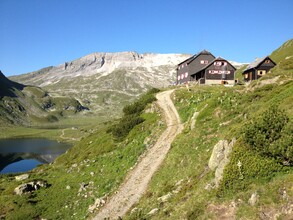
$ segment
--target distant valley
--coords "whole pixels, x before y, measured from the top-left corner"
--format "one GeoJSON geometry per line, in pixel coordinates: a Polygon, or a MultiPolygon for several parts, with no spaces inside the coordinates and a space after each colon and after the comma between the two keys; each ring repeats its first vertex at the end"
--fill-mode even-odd
{"type": "Polygon", "coordinates": [[[31,125],[35,123],[38,124],[58,121],[62,116],[71,115],[82,111],[86,109],[76,99],[68,97],[63,96],[53,97],[50,94],[39,87],[33,86],[28,86],[23,84],[17,83],[6,78],[0,70],[0,125],[14,124],[31,125]]]}

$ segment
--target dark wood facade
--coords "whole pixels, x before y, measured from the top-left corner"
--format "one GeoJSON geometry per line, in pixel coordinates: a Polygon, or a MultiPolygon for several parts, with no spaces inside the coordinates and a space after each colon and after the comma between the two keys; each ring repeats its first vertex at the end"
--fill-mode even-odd
{"type": "Polygon", "coordinates": [[[245,81],[257,80],[258,79],[269,72],[271,68],[272,68],[277,65],[276,64],[269,56],[259,59],[256,59],[255,61],[248,65],[248,67],[244,70],[242,74],[244,78],[245,81]]]}
{"type": "Polygon", "coordinates": [[[226,60],[220,57],[216,58],[208,51],[204,50],[198,54],[193,56],[177,65],[177,84],[182,84],[191,81],[196,81],[200,84],[221,84],[225,82],[228,84],[234,84],[234,76],[236,68],[232,65],[226,60]]]}
{"type": "Polygon", "coordinates": [[[177,69],[177,84],[182,84],[190,81],[194,81],[195,79],[191,76],[197,73],[205,67],[213,60],[216,58],[209,52],[205,50],[197,54],[178,64],[177,69]]]}
{"type": "Polygon", "coordinates": [[[236,68],[226,60],[220,57],[219,57],[214,60],[206,67],[205,72],[205,84],[234,84],[235,82],[235,74],[236,68]]]}

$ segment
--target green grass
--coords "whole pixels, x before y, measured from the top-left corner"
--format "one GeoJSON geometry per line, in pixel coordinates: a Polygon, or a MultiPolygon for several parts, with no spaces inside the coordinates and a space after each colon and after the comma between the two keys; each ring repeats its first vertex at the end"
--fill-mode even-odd
{"type": "Polygon", "coordinates": [[[128,214],[125,219],[197,219],[218,218],[214,214],[207,211],[207,207],[211,204],[224,204],[228,205],[233,201],[242,200],[237,212],[237,216],[247,219],[252,219],[258,216],[258,207],[270,207],[275,206],[280,207],[286,203],[277,197],[280,178],[285,182],[289,192],[293,193],[289,182],[292,177],[293,171],[290,167],[285,169],[273,159],[267,159],[246,148],[241,147],[239,140],[242,136],[243,127],[253,118],[262,114],[272,105],[277,103],[286,113],[291,121],[293,104],[292,99],[293,84],[292,81],[283,84],[260,86],[252,83],[251,87],[237,86],[230,88],[220,86],[210,87],[198,86],[192,87],[190,93],[183,89],[179,89],[174,96],[175,105],[183,122],[185,122],[185,128],[182,135],[179,135],[173,143],[170,151],[162,166],[153,178],[147,192],[136,207],[136,211],[128,214]],[[207,166],[214,145],[221,139],[231,140],[234,136],[238,140],[231,158],[231,162],[225,173],[224,179],[235,169],[233,182],[225,182],[231,185],[225,185],[219,189],[205,189],[211,182],[215,173],[210,171],[207,166]],[[261,198],[257,208],[248,205],[248,200],[254,191],[258,191],[261,198]],[[190,129],[191,118],[196,110],[200,112],[196,120],[194,131],[190,129]],[[244,179],[239,178],[239,171],[237,165],[238,160],[242,160],[244,179]],[[158,198],[169,193],[173,195],[165,202],[161,202],[158,198]],[[147,215],[153,208],[159,208],[158,212],[154,215],[147,215]],[[177,184],[181,181],[178,194],[172,192],[178,188],[177,184]],[[275,186],[267,189],[264,185],[275,186]]]}
{"type": "MultiPolygon", "coordinates": [[[[293,89],[291,59],[286,59],[260,80],[252,82],[249,86],[235,86],[231,88],[220,86],[192,86],[189,92],[185,89],[178,89],[173,96],[174,103],[185,126],[184,130],[174,141],[168,154],[160,168],[153,177],[147,191],[138,204],[134,205],[137,209],[127,215],[124,219],[217,219],[217,214],[208,211],[211,204],[216,206],[221,205],[228,207],[234,201],[237,205],[236,219],[258,219],[260,211],[271,210],[277,212],[288,205],[288,200],[281,194],[285,191],[290,200],[293,195],[293,172],[292,167],[285,167],[272,158],[267,158],[255,152],[243,143],[243,133],[246,126],[250,122],[262,116],[270,106],[275,105],[284,110],[291,123],[293,118],[293,89]],[[229,163],[226,168],[220,188],[212,188],[213,184],[214,172],[210,171],[207,165],[214,146],[219,140],[237,138],[229,163]],[[253,207],[247,203],[253,192],[258,192],[260,197],[259,202],[253,207]],[[280,78],[275,83],[264,85],[265,80],[269,80],[277,76],[280,78]],[[199,112],[195,122],[195,128],[191,129],[192,117],[195,112],[199,112]],[[147,215],[153,208],[158,208],[158,212],[154,215],[147,215]],[[237,166],[240,159],[242,164],[241,175],[237,166]],[[164,203],[159,197],[170,195],[164,203]]],[[[51,123],[46,123],[42,126],[30,128],[0,127],[0,137],[25,137],[41,136],[56,139],[63,133],[68,140],[77,136],[82,139],[65,154],[59,157],[53,164],[40,166],[30,173],[29,180],[40,179],[46,180],[50,184],[49,188],[39,190],[33,193],[22,196],[13,196],[13,189],[21,183],[14,180],[13,175],[1,175],[0,182],[0,216],[4,214],[7,219],[83,219],[89,217],[87,210],[89,206],[93,204],[95,199],[113,194],[142,153],[146,150],[149,143],[145,142],[147,136],[152,143],[156,140],[165,127],[160,125],[160,115],[156,113],[142,113],[144,122],[135,126],[126,137],[118,142],[114,140],[111,134],[106,132],[107,127],[115,123],[87,115],[68,116],[62,121],[51,123]],[[86,190],[79,192],[81,182],[89,184],[86,190]]],[[[111,113],[111,100],[119,100],[119,95],[106,93],[100,100],[105,106],[110,105],[106,109],[111,113]]],[[[121,81],[124,72],[116,72],[115,77],[120,79],[115,81],[122,90],[128,81],[121,81]]],[[[275,54],[276,58],[288,56],[287,52],[280,51],[275,54]]],[[[38,94],[34,91],[36,97],[41,97],[42,93],[38,94]]]]}
{"type": "Polygon", "coordinates": [[[238,69],[236,70],[235,75],[235,80],[238,79],[241,84],[244,80],[244,76],[242,74],[245,69],[246,69],[247,65],[244,65],[242,66],[238,69]]]}
{"type": "Polygon", "coordinates": [[[283,62],[285,61],[287,57],[293,56],[293,39],[286,41],[281,47],[280,47],[271,54],[270,56],[276,63],[283,62]]]}
{"type": "MultiPolygon", "coordinates": [[[[138,158],[146,149],[149,143],[144,142],[146,137],[152,137],[152,141],[156,140],[165,127],[158,123],[160,116],[156,113],[142,113],[140,116],[144,118],[144,122],[134,127],[124,141],[118,142],[114,141],[112,135],[106,132],[106,125],[94,128],[93,126],[81,130],[88,131],[87,135],[65,154],[61,155],[53,164],[47,165],[41,165],[30,173],[30,178],[24,182],[27,182],[34,179],[40,179],[45,180],[50,184],[49,188],[38,190],[30,195],[18,196],[13,195],[13,189],[21,183],[15,181],[13,175],[1,175],[0,188],[0,215],[5,215],[7,219],[18,219],[22,218],[31,219],[39,218],[54,219],[83,219],[88,217],[87,207],[93,204],[95,199],[111,194],[116,190],[138,158]],[[89,184],[87,191],[78,192],[82,182],[89,184]],[[70,189],[65,188],[70,185],[70,189]]],[[[19,128],[18,132],[39,136],[38,129],[31,129],[24,131],[19,128]]],[[[65,134],[70,136],[74,130],[66,129],[65,134]]],[[[49,136],[60,135],[53,132],[49,136]]],[[[73,120],[66,125],[70,125],[75,121],[73,120]]]]}
{"type": "Polygon", "coordinates": [[[73,117],[67,117],[59,121],[52,123],[47,122],[28,127],[4,124],[0,127],[0,139],[17,138],[44,138],[48,139],[57,140],[61,142],[67,142],[74,143],[78,140],[89,135],[90,134],[106,126],[108,122],[106,121],[102,121],[101,118],[95,116],[77,115],[73,117]]]}

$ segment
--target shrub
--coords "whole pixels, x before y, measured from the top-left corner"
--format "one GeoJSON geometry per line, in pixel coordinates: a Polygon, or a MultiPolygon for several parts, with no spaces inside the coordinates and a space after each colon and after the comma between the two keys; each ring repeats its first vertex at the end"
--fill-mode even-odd
{"type": "Polygon", "coordinates": [[[123,110],[124,115],[139,114],[142,112],[147,105],[148,104],[154,102],[152,101],[156,101],[154,94],[160,91],[160,90],[154,88],[150,90],[145,94],[146,95],[141,96],[139,100],[131,104],[124,107],[123,110]]]}
{"type": "Polygon", "coordinates": [[[131,104],[124,107],[123,110],[124,116],[120,119],[118,123],[110,127],[107,131],[107,132],[111,132],[116,140],[120,141],[124,139],[132,129],[135,126],[143,122],[144,120],[140,115],[148,104],[151,103],[156,100],[154,94],[160,90],[154,88],[150,90],[146,93],[146,94],[140,97],[139,100],[131,104]]]}
{"type": "Polygon", "coordinates": [[[287,163],[291,164],[293,159],[292,132],[292,126],[290,126],[289,119],[285,112],[281,110],[275,105],[273,105],[258,118],[249,124],[244,128],[244,142],[251,148],[255,150],[264,156],[269,156],[287,163]]]}
{"type": "Polygon", "coordinates": [[[117,140],[121,140],[127,136],[130,131],[131,131],[133,127],[143,122],[144,120],[142,117],[138,116],[126,116],[122,118],[120,122],[112,127],[111,128],[110,130],[111,132],[117,140]]]}
{"type": "Polygon", "coordinates": [[[246,190],[251,183],[256,182],[268,181],[274,176],[276,172],[280,172],[283,166],[278,163],[274,158],[267,157],[263,157],[261,154],[257,153],[245,144],[242,140],[238,140],[234,147],[230,157],[230,161],[225,168],[222,181],[218,190],[218,195],[222,196],[224,192],[229,191],[232,193],[242,190],[246,190]]]}

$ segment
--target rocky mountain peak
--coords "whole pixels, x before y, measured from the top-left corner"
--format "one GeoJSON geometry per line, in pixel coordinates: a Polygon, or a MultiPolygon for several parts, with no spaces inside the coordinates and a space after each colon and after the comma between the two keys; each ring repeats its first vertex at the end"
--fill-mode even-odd
{"type": "Polygon", "coordinates": [[[177,64],[188,58],[191,55],[179,54],[158,54],[150,53],[140,54],[131,50],[130,52],[125,52],[109,53],[105,52],[93,53],[72,61],[67,61],[62,64],[23,75],[10,77],[12,80],[26,84],[45,88],[51,95],[58,96],[63,96],[74,97],[84,105],[101,116],[105,114],[105,109],[107,109],[107,114],[111,113],[115,115],[120,111],[121,107],[152,87],[160,88],[170,85],[175,79],[177,64]]]}

